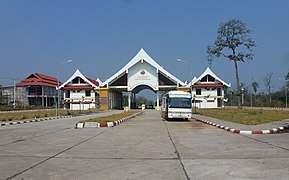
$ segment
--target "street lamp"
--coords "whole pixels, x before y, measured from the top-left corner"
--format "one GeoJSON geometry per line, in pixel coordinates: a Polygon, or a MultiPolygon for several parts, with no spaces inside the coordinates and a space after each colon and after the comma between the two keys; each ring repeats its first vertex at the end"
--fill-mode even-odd
{"type": "MultiPolygon", "coordinates": [[[[189,79],[190,77],[189,81],[192,81],[193,77],[193,69],[192,71],[193,68],[192,63],[188,61],[183,60],[178,58],[177,61],[182,63],[186,63],[190,65],[190,75],[189,79]]],[[[191,95],[192,93],[192,83],[190,89],[191,91],[191,95]]]]}
{"type": "MultiPolygon", "coordinates": [[[[287,98],[288,91],[288,87],[286,83],[286,80],[285,82],[285,106],[287,110],[288,106],[288,96],[287,98]]],[[[285,78],[277,78],[281,80],[284,79],[285,81],[285,78]]]]}
{"type": "Polygon", "coordinates": [[[58,65],[57,76],[57,99],[56,112],[56,116],[58,119],[60,115],[59,111],[60,105],[60,91],[59,86],[60,80],[59,82],[60,76],[60,67],[65,64],[72,62],[72,60],[70,59],[67,61],[63,62],[58,65]]]}
{"type": "Polygon", "coordinates": [[[179,62],[186,63],[190,65],[190,79],[188,80],[192,80],[193,76],[193,70],[192,72],[193,67],[191,62],[183,60],[178,58],[177,61],[179,62]]]}
{"type": "MultiPolygon", "coordinates": [[[[189,76],[190,79],[188,80],[192,82],[193,76],[193,69],[192,71],[193,68],[192,63],[188,61],[183,60],[178,58],[177,60],[176,58],[177,61],[182,63],[186,63],[190,65],[189,68],[190,66],[190,78],[189,76]]],[[[195,112],[196,114],[196,101],[195,103],[196,99],[195,95],[194,94],[193,101],[194,99],[195,112]]],[[[192,89],[192,84],[190,84],[190,90],[191,96],[193,94],[192,89]]]]}
{"type": "Polygon", "coordinates": [[[242,97],[241,101],[242,99],[242,104],[244,104],[244,88],[242,88],[241,91],[241,99],[242,97]]]}

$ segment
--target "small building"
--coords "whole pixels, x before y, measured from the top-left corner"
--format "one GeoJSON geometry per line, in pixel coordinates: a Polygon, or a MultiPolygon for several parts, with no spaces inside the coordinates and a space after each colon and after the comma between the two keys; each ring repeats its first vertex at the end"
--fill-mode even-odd
{"type": "Polygon", "coordinates": [[[64,100],[65,106],[63,106],[67,109],[74,110],[87,110],[91,108],[98,108],[99,106],[99,95],[98,93],[94,91],[94,89],[99,87],[99,82],[90,78],[86,77],[77,69],[73,75],[64,83],[60,86],[60,89],[64,90],[64,100]]]}
{"type": "Polygon", "coordinates": [[[17,87],[13,85],[14,86],[1,86],[0,89],[0,105],[5,106],[29,106],[27,95],[27,89],[24,87],[17,87]]]}
{"type": "Polygon", "coordinates": [[[33,73],[25,79],[20,82],[16,84],[16,98],[18,105],[31,106],[35,106],[50,107],[56,104],[57,100],[57,88],[58,84],[61,84],[56,78],[46,75],[38,73],[33,73]]]}
{"type": "Polygon", "coordinates": [[[210,68],[207,68],[203,74],[197,78],[195,77],[191,82],[193,102],[193,106],[197,106],[199,108],[215,108],[224,107],[225,93],[225,89],[231,86],[222,80],[216,75],[212,72],[210,68]]]}

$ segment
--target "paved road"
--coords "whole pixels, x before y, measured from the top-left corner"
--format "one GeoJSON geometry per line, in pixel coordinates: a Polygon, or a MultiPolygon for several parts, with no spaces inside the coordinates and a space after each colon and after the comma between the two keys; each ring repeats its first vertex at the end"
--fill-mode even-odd
{"type": "Polygon", "coordinates": [[[289,134],[257,135],[245,136],[237,135],[193,120],[180,122],[170,121],[162,121],[157,111],[145,111],[144,114],[114,128],[93,128],[77,129],[73,128],[77,118],[57,120],[30,124],[26,124],[0,128],[1,141],[0,146],[0,179],[102,179],[289,179],[289,145],[288,140],[289,134]]]}

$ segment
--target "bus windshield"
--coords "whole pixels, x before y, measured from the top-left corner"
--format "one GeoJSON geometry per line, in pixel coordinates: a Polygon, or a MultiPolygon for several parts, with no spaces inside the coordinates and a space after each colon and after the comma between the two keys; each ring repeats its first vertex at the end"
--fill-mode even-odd
{"type": "Polygon", "coordinates": [[[191,108],[192,102],[191,103],[191,98],[169,98],[169,107],[172,108],[191,108]]]}

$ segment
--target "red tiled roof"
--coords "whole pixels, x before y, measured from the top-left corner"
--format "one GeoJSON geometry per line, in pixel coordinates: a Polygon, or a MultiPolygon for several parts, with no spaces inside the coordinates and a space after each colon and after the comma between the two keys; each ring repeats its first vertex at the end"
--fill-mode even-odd
{"type": "Polygon", "coordinates": [[[86,77],[90,82],[97,86],[99,86],[99,83],[97,81],[90,78],[86,77]]]}
{"type": "MultiPolygon", "coordinates": [[[[46,75],[38,73],[33,73],[35,74],[32,74],[25,79],[15,85],[18,86],[26,86],[35,85],[44,86],[53,87],[57,87],[58,83],[56,78],[46,75]]],[[[59,86],[60,85],[63,83],[59,82],[59,86]]]]}
{"type": "Polygon", "coordinates": [[[53,77],[46,75],[38,73],[35,73],[35,75],[43,79],[50,80],[48,81],[53,81],[57,82],[57,79],[53,77]]]}
{"type": "Polygon", "coordinates": [[[80,85],[76,86],[64,86],[64,88],[62,89],[69,90],[81,90],[82,89],[87,90],[91,90],[95,89],[91,86],[87,85],[80,85]]]}
{"type": "Polygon", "coordinates": [[[195,84],[192,86],[197,88],[198,87],[205,87],[203,88],[208,87],[221,87],[226,86],[221,83],[213,83],[215,84],[207,83],[203,83],[201,84],[195,84]]]}

